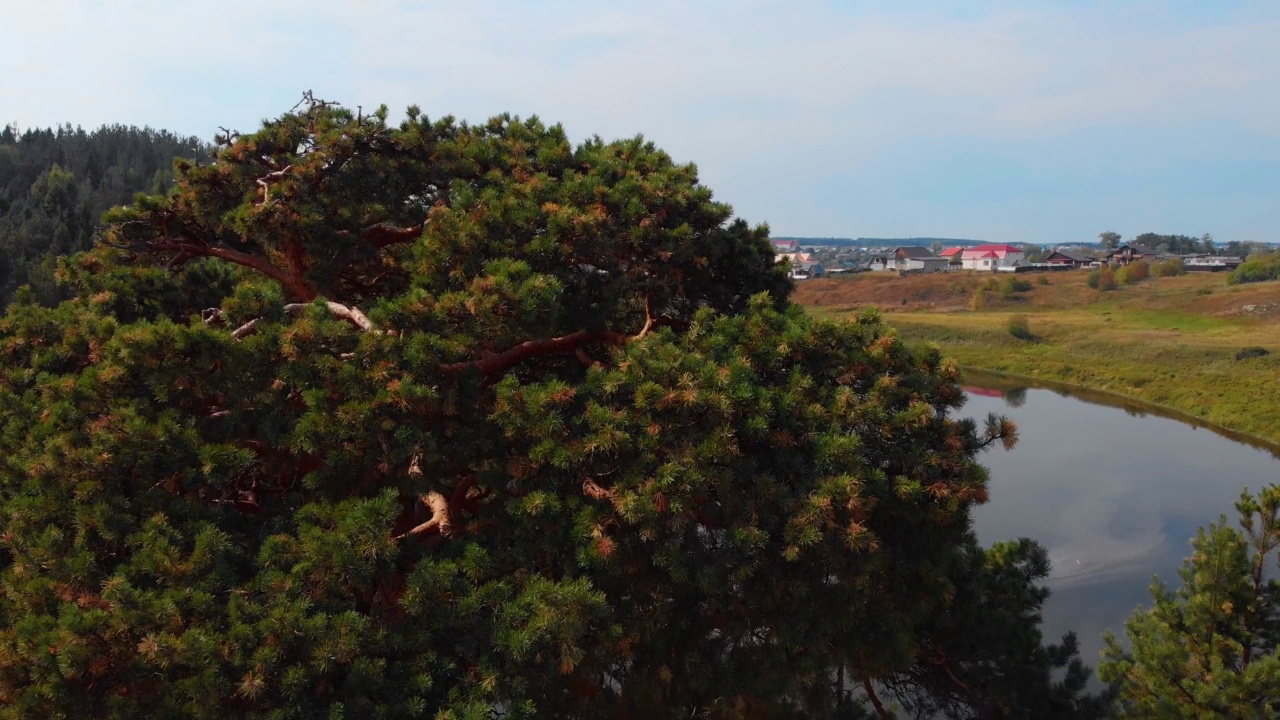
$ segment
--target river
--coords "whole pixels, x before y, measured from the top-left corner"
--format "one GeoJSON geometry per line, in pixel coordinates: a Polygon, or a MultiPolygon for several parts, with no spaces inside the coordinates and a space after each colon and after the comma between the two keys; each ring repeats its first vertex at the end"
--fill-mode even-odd
{"type": "Polygon", "coordinates": [[[1234,502],[1243,487],[1254,489],[1280,481],[1280,449],[1189,423],[1189,419],[1163,416],[1160,411],[1108,396],[1066,389],[1030,388],[999,377],[968,373],[965,382],[969,400],[959,414],[982,419],[991,411],[1011,418],[1019,428],[1019,442],[1012,451],[988,450],[980,458],[990,470],[990,502],[974,511],[975,528],[981,543],[1027,536],[1046,546],[1052,565],[1043,629],[1047,640],[1056,641],[1067,629],[1078,632],[1082,659],[1096,670],[1104,631],[1109,628],[1123,638],[1123,622],[1137,606],[1149,604],[1148,589],[1154,574],[1172,586],[1178,583],[1177,571],[1197,528],[1226,515],[1235,526],[1234,502]]]}

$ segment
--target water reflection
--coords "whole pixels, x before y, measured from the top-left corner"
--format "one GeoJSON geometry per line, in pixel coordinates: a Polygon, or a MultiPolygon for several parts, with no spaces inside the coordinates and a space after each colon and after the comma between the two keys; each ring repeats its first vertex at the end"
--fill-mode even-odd
{"type": "Polygon", "coordinates": [[[1172,584],[1196,528],[1233,511],[1233,503],[1244,486],[1255,488],[1280,481],[1280,453],[1273,447],[1247,445],[1209,430],[1156,414],[1155,410],[1111,397],[1110,406],[1068,395],[1063,388],[1042,389],[970,374],[965,377],[969,399],[961,414],[981,419],[991,412],[1006,415],[1018,425],[1020,440],[1014,451],[988,451],[981,459],[991,470],[990,502],[975,511],[975,527],[982,543],[1024,536],[1035,538],[1047,547],[1053,567],[1049,585],[1053,592],[1045,611],[1045,635],[1053,640],[1071,628],[1080,635],[1082,657],[1096,667],[1103,629],[1121,630],[1126,617],[1146,599],[1153,574],[1172,584]]]}

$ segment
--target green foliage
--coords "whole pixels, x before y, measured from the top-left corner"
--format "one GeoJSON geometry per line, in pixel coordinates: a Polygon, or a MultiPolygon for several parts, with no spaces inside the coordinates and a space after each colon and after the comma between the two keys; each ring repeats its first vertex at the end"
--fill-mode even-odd
{"type": "Polygon", "coordinates": [[[1008,275],[999,283],[999,293],[1001,298],[1007,300],[1016,297],[1017,293],[1027,292],[1033,289],[1033,285],[1029,280],[1011,275],[1008,275]]]}
{"type": "Polygon", "coordinates": [[[1042,274],[1037,277],[1037,284],[1042,286],[1046,286],[1052,284],[1047,274],[1042,274]]]}
{"type": "Polygon", "coordinates": [[[1171,258],[1155,263],[1152,268],[1152,273],[1157,277],[1168,277],[1184,275],[1186,272],[1184,261],[1180,258],[1171,258]]]}
{"type": "Polygon", "coordinates": [[[1249,257],[1228,275],[1227,282],[1232,285],[1280,279],[1280,252],[1255,253],[1249,257]]]}
{"type": "Polygon", "coordinates": [[[1100,676],[1117,684],[1121,709],[1126,717],[1146,718],[1273,717],[1280,711],[1280,604],[1280,586],[1268,575],[1267,566],[1280,543],[1280,487],[1270,485],[1255,496],[1245,491],[1236,505],[1240,518],[1240,530],[1229,526],[1225,518],[1199,531],[1192,543],[1192,553],[1179,572],[1183,586],[1173,592],[1157,581],[1152,588],[1153,608],[1136,611],[1126,624],[1129,650],[1109,634],[1100,676]]]}
{"type": "Polygon", "coordinates": [[[31,283],[37,300],[50,305],[66,296],[54,281],[56,257],[89,249],[98,220],[109,207],[129,202],[139,191],[161,192],[173,182],[173,159],[178,156],[208,158],[209,147],[195,138],[184,138],[167,132],[120,126],[105,126],[90,133],[67,125],[52,129],[19,132],[5,127],[5,140],[0,143],[0,309],[8,303],[16,286],[31,283]]]}
{"type": "Polygon", "coordinates": [[[641,708],[646,716],[858,716],[866,689],[878,686],[905,705],[946,707],[954,714],[1074,714],[1089,703],[1071,646],[1042,648],[1036,626],[1047,565],[1033,543],[982,552],[969,531],[971,507],[986,500],[986,473],[975,457],[986,445],[1014,442],[1013,426],[993,416],[983,428],[949,413],[963,401],[956,367],[934,351],[910,352],[872,311],[840,324],[815,320],[787,301],[791,283],[775,265],[765,229],[734,218],[686,166],[641,139],[571,145],[560,127],[502,115],[478,126],[427,118],[414,108],[400,125],[313,99],[250,135],[221,138],[215,164],[179,166],[175,189],[112,213],[101,246],[60,263],[58,276],[74,297],[51,309],[20,292],[0,330],[0,717],[492,717],[608,717],[641,708]]]}
{"type": "Polygon", "coordinates": [[[1026,316],[1022,315],[1014,315],[1009,318],[1006,325],[1006,328],[1010,335],[1018,339],[1026,341],[1030,341],[1035,339],[1035,335],[1031,332],[1029,322],[1026,316]]]}
{"type": "MultiPolygon", "coordinates": [[[[1128,285],[1132,285],[1146,279],[1150,276],[1150,265],[1144,261],[1124,265],[1115,272],[1115,281],[1120,284],[1128,285]]],[[[1101,278],[1098,285],[1102,285],[1101,278]]]]}

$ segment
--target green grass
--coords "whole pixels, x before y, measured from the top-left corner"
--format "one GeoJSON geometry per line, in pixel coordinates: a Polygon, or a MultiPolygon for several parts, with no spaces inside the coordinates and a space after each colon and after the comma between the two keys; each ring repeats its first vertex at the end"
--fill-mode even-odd
{"type": "Polygon", "coordinates": [[[1280,444],[1280,282],[1228,286],[1224,274],[1198,274],[1152,279],[1106,292],[1088,288],[1084,271],[1048,274],[1048,283],[1003,300],[990,293],[990,303],[973,310],[973,295],[994,278],[987,274],[953,273],[902,278],[850,278],[830,281],[812,280],[797,287],[796,299],[816,314],[836,318],[870,305],[881,307],[887,320],[910,343],[935,343],[963,366],[1104,391],[1169,409],[1227,429],[1280,444]],[[1012,316],[1025,316],[1032,340],[1018,339],[1009,332],[1012,316]],[[1267,356],[1235,360],[1236,353],[1251,346],[1271,351],[1267,356]]]}
{"type": "Polygon", "coordinates": [[[939,314],[917,313],[886,314],[906,342],[935,343],[962,365],[1032,378],[1064,382],[1120,394],[1163,406],[1223,427],[1280,443],[1280,344],[1273,327],[1237,320],[1161,311],[1097,311],[1091,309],[1046,311],[1026,315],[1038,342],[1028,343],[1010,336],[1006,329],[1011,312],[982,312],[939,314]],[[1237,361],[1234,353],[1250,345],[1272,350],[1272,355],[1237,361]]]}

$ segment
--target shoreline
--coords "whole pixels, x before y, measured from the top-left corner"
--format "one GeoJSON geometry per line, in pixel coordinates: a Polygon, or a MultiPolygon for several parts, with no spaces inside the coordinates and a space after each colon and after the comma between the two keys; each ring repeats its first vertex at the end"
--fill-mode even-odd
{"type": "Polygon", "coordinates": [[[1205,420],[1175,408],[1113,391],[1065,381],[1029,376],[970,365],[960,365],[963,386],[971,383],[976,387],[993,390],[1034,389],[1043,389],[1084,401],[1116,408],[1126,411],[1159,416],[1213,432],[1227,439],[1265,451],[1280,460],[1280,443],[1261,436],[1233,429],[1218,423],[1205,420]]]}

